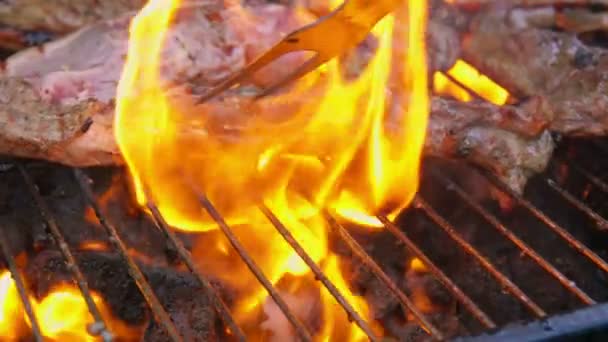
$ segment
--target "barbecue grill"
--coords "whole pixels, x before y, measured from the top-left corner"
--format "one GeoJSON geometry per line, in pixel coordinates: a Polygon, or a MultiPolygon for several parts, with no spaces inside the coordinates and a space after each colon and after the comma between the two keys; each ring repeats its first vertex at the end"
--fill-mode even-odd
{"type": "MultiPolygon", "coordinates": [[[[392,223],[386,216],[378,215],[386,230],[397,242],[397,246],[422,261],[430,273],[458,305],[458,319],[470,320],[474,337],[456,336],[451,332],[444,331],[417,307],[411,297],[385,270],[385,266],[366,251],[356,231],[343,226],[329,213],[323,213],[333,232],[352,259],[361,263],[414,319],[429,337],[440,340],[457,337],[457,341],[531,341],[575,337],[605,337],[608,330],[608,304],[599,304],[608,299],[606,249],[608,226],[606,201],[596,200],[608,196],[608,183],[602,171],[608,166],[608,142],[604,140],[584,141],[563,141],[548,171],[531,181],[524,196],[515,193],[491,174],[480,170],[467,170],[482,177],[512,202],[512,208],[504,211],[474,197],[453,174],[430,164],[425,167],[421,190],[410,208],[392,223]],[[516,279],[507,273],[503,264],[495,259],[503,252],[485,252],[484,246],[503,238],[521,257],[520,262],[532,265],[550,282],[523,285],[521,275],[516,279]],[[440,235],[444,236],[485,274],[473,272],[459,277],[449,275],[443,262],[434,255],[432,240],[440,235]],[[446,196],[457,200],[467,213],[459,215],[479,219],[490,242],[475,241],[460,224],[461,219],[450,214],[450,208],[435,199],[446,196]],[[490,277],[502,292],[522,309],[519,318],[527,323],[517,322],[500,310],[501,304],[491,304],[495,295],[472,290],[470,284],[486,282],[490,277]],[[573,304],[542,305],[551,301],[538,294],[551,287],[560,288],[573,304]],[[537,222],[526,227],[514,225],[513,217],[523,216],[524,212],[537,222]],[[576,272],[560,270],[565,260],[581,266],[576,272]],[[419,225],[411,223],[423,219],[429,224],[419,225]],[[468,278],[468,287],[463,285],[462,278],[468,278]]],[[[65,232],[40,189],[33,174],[38,164],[20,160],[5,162],[0,177],[19,174],[54,244],[60,252],[94,320],[88,331],[108,341],[112,340],[112,334],[91,295],[90,283],[83,271],[74,246],[69,245],[65,232]]],[[[162,327],[170,340],[179,341],[184,339],[135,259],[130,253],[119,228],[121,222],[112,222],[94,194],[93,187],[96,177],[84,170],[45,165],[44,168],[61,168],[64,173],[70,171],[81,192],[80,199],[91,206],[113,249],[123,262],[145,301],[156,324],[162,327]]],[[[213,307],[233,338],[245,341],[245,333],[236,323],[227,304],[221,298],[216,287],[195,262],[180,236],[167,225],[152,199],[148,198],[147,206],[157,230],[165,237],[167,246],[187,268],[210,297],[213,307]]],[[[232,229],[204,194],[198,193],[200,204],[215,221],[236,252],[272,298],[302,340],[311,341],[311,334],[257,265],[232,229]]],[[[355,309],[292,236],[289,227],[283,224],[269,208],[260,204],[260,209],[280,234],[308,265],[318,281],[327,289],[347,313],[350,320],[359,326],[372,341],[379,341],[384,337],[375,335],[369,324],[355,309]]],[[[32,338],[37,341],[44,340],[28,296],[30,290],[24,280],[8,236],[10,226],[0,229],[0,245],[7,265],[14,279],[31,325],[32,338]]],[[[523,281],[536,275],[523,273],[523,281]]],[[[407,336],[393,336],[403,339],[407,336]]]]}

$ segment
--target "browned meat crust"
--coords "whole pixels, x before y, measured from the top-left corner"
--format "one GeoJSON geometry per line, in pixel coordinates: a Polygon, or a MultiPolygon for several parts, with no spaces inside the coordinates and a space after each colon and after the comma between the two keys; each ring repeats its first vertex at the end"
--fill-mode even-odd
{"type": "Polygon", "coordinates": [[[68,33],[85,25],[106,19],[112,19],[129,11],[133,11],[141,7],[147,1],[143,0],[54,0],[12,0],[0,2],[0,24],[14,29],[44,31],[58,33],[68,33]]]}
{"type": "Polygon", "coordinates": [[[579,40],[575,34],[528,26],[513,18],[513,12],[506,9],[492,7],[479,13],[473,21],[469,35],[463,45],[463,56],[484,73],[496,80],[518,98],[524,98],[534,95],[545,97],[552,120],[550,128],[555,131],[570,135],[608,135],[608,55],[605,50],[588,46],[579,40]]]}
{"type": "Polygon", "coordinates": [[[0,78],[0,153],[31,158],[38,158],[57,161],[67,164],[86,165],[86,164],[109,163],[117,159],[117,150],[111,151],[104,150],[104,145],[114,144],[111,131],[111,126],[100,124],[104,117],[111,118],[112,108],[93,101],[85,101],[72,105],[56,105],[43,101],[33,87],[22,80],[14,78],[0,78]],[[92,118],[97,118],[100,122],[95,129],[98,133],[94,135],[94,139],[89,139],[79,142],[79,138],[91,128],[92,118]],[[107,128],[101,131],[103,127],[107,128]]]}

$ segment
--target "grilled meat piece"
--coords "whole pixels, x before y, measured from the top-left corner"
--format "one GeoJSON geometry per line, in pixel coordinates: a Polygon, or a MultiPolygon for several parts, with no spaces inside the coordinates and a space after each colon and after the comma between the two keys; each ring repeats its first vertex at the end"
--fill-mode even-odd
{"type": "Polygon", "coordinates": [[[463,45],[463,55],[467,61],[505,87],[516,97],[523,98],[535,95],[545,97],[549,110],[554,118],[550,126],[551,130],[570,135],[608,135],[608,53],[603,49],[585,45],[574,33],[559,32],[527,25],[513,16],[518,13],[501,7],[491,7],[477,14],[471,26],[469,34],[463,45]]]}
{"type": "MultiPolygon", "coordinates": [[[[120,159],[112,131],[113,116],[112,105],[127,46],[127,29],[130,16],[126,16],[88,26],[60,40],[45,45],[44,49],[29,49],[9,58],[0,88],[0,153],[45,159],[76,166],[99,165],[117,163],[120,159]]],[[[425,153],[450,158],[464,158],[496,172],[516,190],[521,191],[527,176],[544,168],[553,147],[550,136],[543,129],[549,125],[551,117],[542,98],[534,98],[519,106],[498,107],[484,103],[466,103],[434,98],[425,153]]],[[[259,5],[246,9],[242,7],[218,7],[217,2],[201,9],[180,12],[168,35],[160,74],[168,84],[178,85],[191,82],[203,87],[211,84],[240,68],[277,41],[283,35],[312,19],[281,5],[259,5]]],[[[275,121],[295,112],[306,98],[315,98],[314,94],[301,94],[287,103],[268,98],[253,104],[244,95],[237,95],[203,105],[199,110],[208,114],[220,128],[230,127],[232,136],[247,123],[252,111],[275,121]]],[[[274,78],[299,61],[296,56],[274,64],[257,76],[256,81],[261,85],[270,77],[274,78]]]]}
{"type": "Polygon", "coordinates": [[[94,23],[100,20],[111,19],[124,14],[129,11],[133,11],[138,9],[147,1],[143,0],[56,0],[52,1],[42,0],[11,0],[0,2],[0,25],[22,30],[43,31],[57,33],[67,33],[86,25],[94,23]]]}
{"type": "Polygon", "coordinates": [[[492,171],[514,190],[521,193],[529,177],[544,170],[550,159],[555,145],[550,134],[546,129],[550,122],[550,118],[545,116],[545,112],[541,109],[546,105],[541,98],[534,98],[517,107],[508,105],[500,107],[484,102],[474,102],[466,103],[440,98],[433,98],[431,105],[431,114],[425,147],[425,154],[445,158],[464,159],[492,171]]]}
{"type": "MultiPolygon", "coordinates": [[[[7,59],[0,87],[0,153],[51,160],[72,165],[97,165],[114,163],[118,154],[112,132],[113,102],[127,49],[130,14],[122,17],[87,26],[59,40],[46,44],[43,49],[34,48],[22,51],[7,59]]],[[[308,22],[303,13],[297,13],[279,5],[265,5],[246,10],[241,7],[223,7],[214,1],[196,8],[187,8],[177,14],[176,21],[168,34],[166,48],[163,55],[162,76],[167,83],[195,82],[200,85],[210,85],[242,67],[266,46],[271,46],[286,33],[308,22]]],[[[255,80],[262,82],[269,76],[289,72],[287,64],[274,64],[260,72],[255,80]]]]}
{"type": "Polygon", "coordinates": [[[111,122],[112,118],[113,108],[96,101],[84,101],[70,105],[53,104],[41,99],[37,91],[30,85],[21,79],[13,78],[0,78],[0,153],[17,156],[58,161],[66,164],[85,165],[111,162],[119,159],[116,152],[115,143],[113,139],[111,122]],[[91,117],[95,122],[95,126],[91,125],[91,117]]]}

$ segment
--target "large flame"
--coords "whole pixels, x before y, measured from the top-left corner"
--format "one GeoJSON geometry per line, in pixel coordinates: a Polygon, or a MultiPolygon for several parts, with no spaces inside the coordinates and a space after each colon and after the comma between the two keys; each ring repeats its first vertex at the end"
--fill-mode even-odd
{"type": "MultiPolygon", "coordinates": [[[[48,295],[39,301],[35,298],[30,298],[34,314],[39,324],[42,335],[46,338],[57,341],[72,341],[76,342],[85,341],[101,341],[101,337],[89,336],[87,327],[93,323],[93,319],[80,292],[74,286],[60,285],[51,290],[48,295]]],[[[25,312],[14,281],[9,271],[5,271],[0,274],[0,339],[18,341],[28,336],[30,323],[25,312]]],[[[123,340],[133,338],[139,334],[141,329],[137,327],[130,327],[121,321],[114,318],[108,308],[98,294],[92,293],[93,300],[99,309],[105,321],[116,338],[123,340]]]]}
{"type": "MultiPolygon", "coordinates": [[[[151,195],[166,220],[176,229],[207,233],[192,253],[207,269],[240,290],[243,296],[236,306],[235,315],[241,324],[251,319],[268,296],[234,254],[210,217],[205,214],[193,193],[193,188],[201,189],[218,208],[270,280],[276,284],[287,276],[310,280],[310,270],[270,224],[258,209],[261,202],[275,213],[314,260],[323,265],[329,277],[345,293],[350,293],[333,254],[328,249],[326,224],[319,213],[328,210],[343,220],[376,229],[382,226],[375,215],[382,214],[393,217],[410,203],[418,189],[420,163],[427,125],[429,106],[425,44],[426,1],[416,0],[404,1],[403,8],[381,20],[372,31],[380,44],[369,64],[354,81],[344,79],[339,60],[332,60],[298,84],[288,94],[275,98],[277,102],[306,97],[311,99],[281,124],[270,124],[262,119],[244,114],[237,142],[215,133],[206,115],[213,114],[173,96],[161,78],[161,55],[164,39],[181,0],[150,0],[131,23],[128,55],[118,89],[115,123],[115,135],[133,178],[138,203],[145,205],[145,194],[151,195]],[[390,108],[401,108],[398,119],[389,117],[390,108]],[[401,47],[402,54],[393,53],[395,43],[401,47]]],[[[332,331],[348,324],[334,324],[343,314],[329,295],[323,294],[325,325],[317,334],[322,341],[336,335],[357,341],[362,335],[353,325],[354,332],[332,331]]],[[[363,314],[370,314],[364,303],[349,296],[363,314]]],[[[335,8],[340,3],[334,0],[331,5],[335,8]]]]}

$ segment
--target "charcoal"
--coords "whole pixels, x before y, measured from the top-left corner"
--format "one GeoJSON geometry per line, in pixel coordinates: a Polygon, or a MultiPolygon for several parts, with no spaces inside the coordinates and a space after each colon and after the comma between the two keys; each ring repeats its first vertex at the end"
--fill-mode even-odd
{"type": "MultiPolygon", "coordinates": [[[[222,327],[218,320],[208,294],[199,286],[198,281],[193,274],[172,269],[142,264],[141,268],[151,287],[175,324],[180,334],[188,341],[212,341],[217,339],[217,330],[222,327]]],[[[144,341],[164,341],[168,340],[163,327],[153,320],[146,303],[123,261],[114,254],[99,252],[80,252],[75,255],[79,265],[88,282],[90,289],[101,295],[115,316],[130,325],[137,326],[148,323],[144,341]]],[[[71,275],[59,252],[50,250],[40,253],[28,263],[25,274],[32,292],[37,298],[42,298],[56,285],[62,283],[71,283],[71,275]]],[[[219,282],[213,281],[215,288],[220,288],[219,282]]]]}

